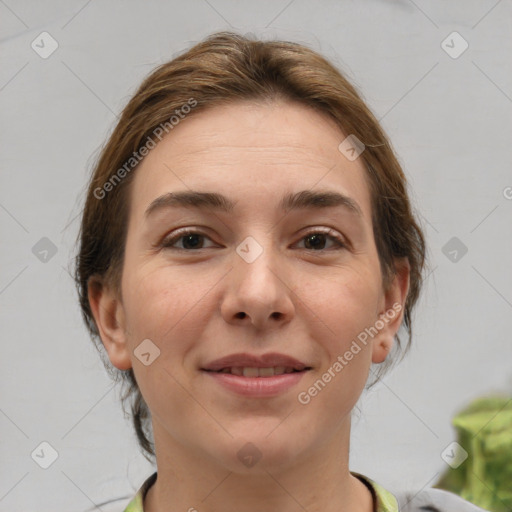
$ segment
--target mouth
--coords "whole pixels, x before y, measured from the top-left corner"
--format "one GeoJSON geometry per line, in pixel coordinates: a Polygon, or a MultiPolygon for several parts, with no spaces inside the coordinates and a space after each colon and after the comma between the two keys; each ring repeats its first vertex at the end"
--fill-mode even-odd
{"type": "Polygon", "coordinates": [[[298,385],[308,371],[313,369],[310,367],[302,367],[301,369],[283,366],[279,367],[236,367],[231,366],[215,370],[211,369],[201,369],[208,377],[214,386],[220,385],[223,389],[236,394],[245,398],[258,399],[262,398],[266,399],[278,396],[298,385]]]}
{"type": "Polygon", "coordinates": [[[219,370],[213,370],[201,369],[204,371],[213,373],[230,374],[242,377],[246,377],[253,378],[258,377],[265,378],[287,374],[294,373],[304,373],[312,369],[311,367],[305,367],[301,369],[297,369],[292,367],[287,367],[282,366],[278,367],[266,367],[262,368],[254,367],[226,367],[219,370]]]}

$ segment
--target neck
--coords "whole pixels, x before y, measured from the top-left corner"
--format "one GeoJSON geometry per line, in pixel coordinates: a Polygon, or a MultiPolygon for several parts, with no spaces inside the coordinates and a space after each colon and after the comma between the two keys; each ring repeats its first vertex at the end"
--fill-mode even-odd
{"type": "MultiPolygon", "coordinates": [[[[220,459],[184,446],[153,422],[158,478],[149,490],[144,501],[144,512],[165,512],[190,511],[211,512],[221,510],[225,512],[260,512],[263,502],[266,509],[293,512],[307,510],[311,512],[373,512],[373,500],[370,490],[357,478],[350,474],[348,464],[350,429],[350,418],[338,435],[309,450],[298,453],[284,453],[269,443],[264,447],[262,457],[251,467],[242,467],[237,459],[231,466],[230,458],[220,459]]],[[[232,438],[228,450],[236,454],[245,443],[235,446],[232,438]]]]}

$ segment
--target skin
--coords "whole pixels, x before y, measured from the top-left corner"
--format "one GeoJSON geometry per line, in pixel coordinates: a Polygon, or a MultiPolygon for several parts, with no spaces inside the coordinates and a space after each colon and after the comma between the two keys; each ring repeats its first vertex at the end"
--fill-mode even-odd
{"type": "Polygon", "coordinates": [[[371,492],[349,472],[350,414],[365,386],[371,364],[385,361],[403,317],[403,310],[387,323],[307,405],[298,403],[297,394],[310,388],[362,332],[398,303],[404,306],[409,286],[409,267],[406,260],[396,260],[398,271],[390,287],[385,291],[372,228],[370,194],[361,157],[349,162],[337,148],[345,136],[331,119],[293,102],[268,103],[246,102],[217,107],[189,116],[172,130],[145,158],[134,175],[120,298],[106,286],[90,285],[89,299],[100,334],[112,364],[122,370],[133,368],[142,393],[152,413],[158,477],[145,498],[144,511],[185,511],[193,507],[202,512],[260,512],[263,502],[266,509],[283,511],[371,512],[371,492]],[[297,386],[273,398],[243,398],[223,388],[198,369],[219,357],[238,352],[265,353],[274,351],[291,355],[313,367],[297,386]],[[146,221],[143,212],[155,198],[167,192],[188,189],[222,193],[237,202],[234,214],[181,208],[162,210],[146,221]],[[284,193],[322,188],[344,193],[357,201],[364,215],[360,224],[354,215],[339,207],[284,213],[276,208],[284,193]],[[184,226],[206,234],[195,242],[200,249],[187,249],[183,237],[173,242],[180,250],[152,247],[184,226]],[[308,245],[306,235],[318,228],[330,228],[350,243],[342,249],[330,237],[320,239],[320,250],[308,245]],[[263,254],[249,264],[235,252],[238,245],[250,235],[263,247],[263,254]],[[160,356],[146,367],[133,353],[137,346],[148,337],[160,350],[160,356]],[[263,456],[252,468],[243,465],[236,454],[248,441],[254,444],[263,456]]]}

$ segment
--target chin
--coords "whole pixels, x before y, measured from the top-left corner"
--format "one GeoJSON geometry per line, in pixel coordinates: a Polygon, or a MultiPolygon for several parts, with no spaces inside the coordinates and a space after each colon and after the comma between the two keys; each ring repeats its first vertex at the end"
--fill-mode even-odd
{"type": "Polygon", "coordinates": [[[271,429],[254,430],[251,435],[245,435],[233,440],[235,455],[233,471],[241,473],[275,471],[296,462],[298,451],[297,445],[294,441],[293,436],[283,430],[282,436],[277,435],[277,430],[274,425],[271,429]]]}

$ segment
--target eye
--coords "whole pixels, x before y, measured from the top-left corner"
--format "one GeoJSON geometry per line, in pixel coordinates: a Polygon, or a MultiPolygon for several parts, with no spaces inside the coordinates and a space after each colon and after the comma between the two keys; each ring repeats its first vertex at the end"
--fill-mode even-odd
{"type": "Polygon", "coordinates": [[[201,246],[201,238],[209,238],[208,236],[202,233],[189,229],[184,229],[180,230],[171,237],[164,239],[161,245],[162,248],[177,249],[177,250],[200,249],[205,248],[201,246]],[[179,239],[183,239],[183,247],[173,247],[179,239]]]}
{"type": "MultiPolygon", "coordinates": [[[[172,249],[186,251],[204,249],[203,245],[201,242],[202,239],[210,239],[207,235],[197,231],[187,228],[188,229],[179,230],[172,236],[165,239],[161,244],[162,248],[172,249]],[[182,247],[174,247],[178,241],[182,241],[182,247]]],[[[330,239],[335,242],[335,249],[343,249],[347,248],[344,239],[333,230],[321,230],[317,229],[311,231],[302,237],[300,241],[305,241],[305,249],[317,252],[325,250],[326,240],[330,239]]]]}
{"type": "Polygon", "coordinates": [[[317,229],[311,231],[304,236],[300,241],[304,240],[306,245],[305,250],[311,250],[317,252],[321,251],[325,249],[326,239],[334,240],[337,250],[347,248],[344,239],[334,231],[329,229],[324,231],[317,229]]]}

